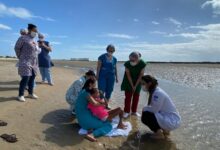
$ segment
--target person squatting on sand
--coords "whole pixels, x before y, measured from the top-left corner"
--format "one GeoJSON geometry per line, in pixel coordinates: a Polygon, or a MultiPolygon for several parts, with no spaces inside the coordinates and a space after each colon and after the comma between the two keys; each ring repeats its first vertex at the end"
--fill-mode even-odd
{"type": "Polygon", "coordinates": [[[86,75],[84,75],[79,79],[73,82],[71,86],[68,89],[66,93],[66,100],[69,105],[70,105],[70,109],[73,115],[74,114],[75,116],[75,109],[76,101],[80,92],[84,86],[87,80],[90,79],[95,79],[96,75],[95,74],[92,70],[89,70],[89,71],[84,74],[86,75]]]}
{"type": "Polygon", "coordinates": [[[141,79],[144,74],[146,64],[141,58],[141,54],[138,52],[132,52],[129,56],[129,60],[125,62],[124,67],[125,65],[125,71],[123,80],[121,86],[121,90],[125,92],[124,113],[124,118],[126,118],[130,115],[130,111],[132,111],[132,115],[140,116],[141,115],[137,113],[137,109],[139,100],[139,97],[141,89],[141,79]],[[131,103],[132,101],[132,105],[131,103]]]}
{"type": "Polygon", "coordinates": [[[174,104],[168,94],[158,86],[158,81],[153,77],[149,75],[146,75],[142,77],[142,82],[141,80],[142,86],[142,90],[149,93],[148,104],[143,108],[142,113],[141,121],[147,126],[155,133],[151,138],[162,139],[168,136],[172,130],[176,129],[180,126],[181,120],[181,118],[174,104]]]}
{"type": "Polygon", "coordinates": [[[34,86],[35,78],[37,74],[38,68],[38,63],[37,56],[40,49],[34,39],[37,35],[37,26],[36,26],[32,24],[28,24],[28,34],[20,36],[15,45],[15,49],[16,55],[19,60],[18,69],[18,73],[21,77],[21,80],[19,86],[19,93],[18,100],[23,102],[25,101],[24,94],[25,88],[27,84],[28,86],[28,93],[29,93],[28,97],[33,99],[37,99],[38,98],[34,93],[34,86]]]}
{"type": "Polygon", "coordinates": [[[108,105],[109,102],[114,88],[114,84],[115,82],[118,83],[118,78],[117,65],[117,61],[116,57],[113,56],[113,54],[115,51],[115,47],[112,45],[108,45],[106,49],[107,53],[101,55],[98,59],[97,69],[97,73],[98,87],[100,91],[102,91],[105,97],[107,104],[107,108],[110,109],[108,105]]]}
{"type": "Polygon", "coordinates": [[[113,109],[109,111],[106,108],[105,103],[106,105],[105,100],[100,97],[100,91],[96,88],[92,88],[94,89],[89,90],[89,93],[93,99],[97,102],[101,104],[104,104],[99,106],[92,104],[94,103],[89,102],[88,104],[88,108],[92,113],[93,115],[97,117],[101,120],[104,121],[109,120],[107,121],[112,122],[112,119],[117,116],[119,116],[119,121],[118,128],[123,129],[126,127],[123,123],[122,121],[123,117],[123,111],[120,107],[113,109]]]}

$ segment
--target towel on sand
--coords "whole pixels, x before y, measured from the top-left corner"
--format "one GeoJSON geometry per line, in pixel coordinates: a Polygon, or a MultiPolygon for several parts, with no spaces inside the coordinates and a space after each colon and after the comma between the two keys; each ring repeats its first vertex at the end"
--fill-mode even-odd
{"type": "MultiPolygon", "coordinates": [[[[119,129],[117,128],[119,120],[119,118],[114,118],[111,124],[112,124],[113,129],[106,135],[104,135],[109,137],[122,136],[128,136],[131,130],[132,130],[132,126],[130,122],[123,122],[125,126],[126,125],[127,126],[126,129],[119,129]]],[[[84,129],[81,128],[78,133],[80,134],[78,135],[84,135],[88,133],[88,131],[84,129]]]]}

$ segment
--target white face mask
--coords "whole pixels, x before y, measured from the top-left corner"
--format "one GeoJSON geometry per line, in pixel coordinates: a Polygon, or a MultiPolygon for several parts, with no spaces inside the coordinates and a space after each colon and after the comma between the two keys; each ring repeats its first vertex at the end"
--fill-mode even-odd
{"type": "Polygon", "coordinates": [[[114,53],[108,52],[107,51],[108,56],[112,56],[113,54],[114,53]]]}
{"type": "Polygon", "coordinates": [[[37,35],[37,33],[32,31],[31,32],[30,34],[32,38],[35,38],[37,35]]]}
{"type": "Polygon", "coordinates": [[[136,66],[137,64],[137,62],[130,62],[131,67],[132,66],[136,66]]]}
{"type": "Polygon", "coordinates": [[[146,92],[148,91],[144,85],[142,85],[142,89],[145,93],[146,92]]]}

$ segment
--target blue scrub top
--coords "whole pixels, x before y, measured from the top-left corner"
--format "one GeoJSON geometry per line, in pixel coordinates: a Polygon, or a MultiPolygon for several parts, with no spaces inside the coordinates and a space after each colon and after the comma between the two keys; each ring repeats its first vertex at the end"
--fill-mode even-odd
{"type": "MultiPolygon", "coordinates": [[[[52,67],[51,66],[51,59],[49,55],[49,51],[45,48],[40,46],[41,50],[41,52],[38,56],[39,67],[48,68],[52,67]]],[[[47,41],[42,41],[46,44],[45,45],[49,46],[49,42],[47,41]]]]}
{"type": "Polygon", "coordinates": [[[104,54],[100,56],[99,56],[98,60],[102,62],[102,64],[100,70],[100,75],[105,75],[103,76],[110,74],[111,74],[115,75],[116,69],[117,60],[113,55],[112,60],[108,60],[107,56],[108,54],[106,53],[104,54]]]}

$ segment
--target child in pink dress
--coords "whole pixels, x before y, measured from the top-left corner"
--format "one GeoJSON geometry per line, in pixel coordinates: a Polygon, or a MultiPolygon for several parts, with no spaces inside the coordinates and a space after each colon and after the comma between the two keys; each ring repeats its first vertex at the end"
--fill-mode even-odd
{"type": "Polygon", "coordinates": [[[119,121],[118,128],[123,129],[126,127],[123,123],[122,121],[123,115],[123,110],[119,107],[115,109],[108,111],[106,108],[106,104],[105,100],[100,98],[100,93],[98,89],[96,88],[94,88],[89,91],[89,92],[92,98],[97,102],[101,104],[103,104],[104,105],[99,105],[97,106],[89,102],[88,104],[88,108],[92,113],[95,116],[101,120],[106,121],[106,120],[111,122],[113,118],[119,115],[120,120],[119,121]]]}

